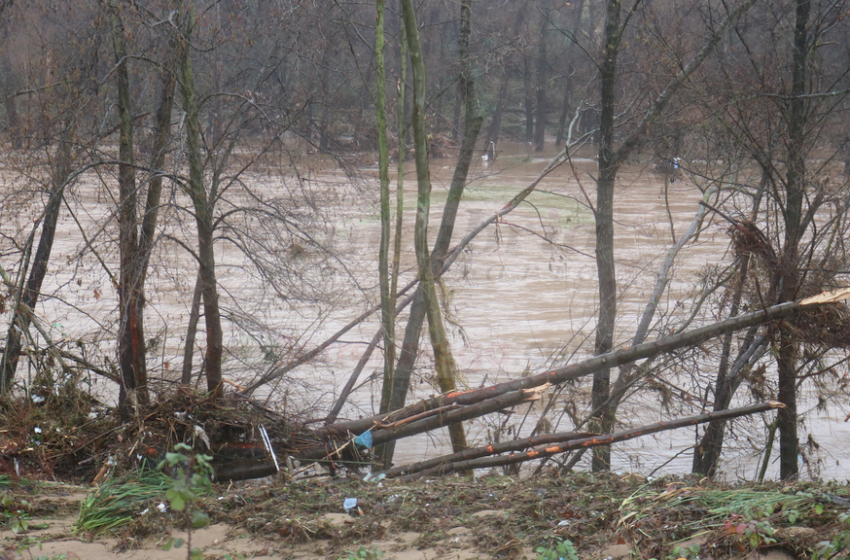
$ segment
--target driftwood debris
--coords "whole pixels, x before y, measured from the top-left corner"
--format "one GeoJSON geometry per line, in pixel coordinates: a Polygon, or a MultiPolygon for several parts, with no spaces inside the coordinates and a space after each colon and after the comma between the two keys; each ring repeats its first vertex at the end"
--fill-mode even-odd
{"type": "MultiPolygon", "coordinates": [[[[835,297],[786,303],[603,355],[594,357],[576,364],[474,390],[452,392],[421,401],[387,414],[351,421],[338,422],[312,430],[304,426],[296,430],[284,441],[275,437],[281,455],[308,462],[347,463],[360,461],[353,440],[369,431],[370,447],[451,425],[512,407],[518,404],[538,399],[550,387],[591,374],[601,368],[620,366],[700,343],[725,333],[779,320],[785,320],[799,311],[834,302],[835,297]],[[300,433],[301,437],[292,439],[293,433],[300,433]]],[[[657,432],[710,421],[759,413],[781,407],[776,403],[771,402],[669,421],[606,435],[575,433],[545,435],[465,450],[454,454],[386,471],[387,476],[398,477],[439,476],[453,472],[507,465],[550,456],[572,450],[613,443],[657,432]]],[[[255,461],[248,470],[265,471],[255,461]]],[[[237,473],[229,471],[228,476],[236,478],[237,473]]],[[[240,472],[246,465],[239,465],[240,472]]]]}
{"type": "Polygon", "coordinates": [[[480,468],[492,468],[545,458],[573,450],[611,444],[664,431],[686,427],[708,422],[712,420],[723,420],[765,412],[774,409],[784,408],[783,404],[773,401],[748,406],[666,421],[605,435],[593,435],[572,433],[556,434],[487,446],[437,458],[407,466],[393,469],[386,472],[387,477],[401,476],[403,481],[428,476],[440,476],[480,468]]]}
{"type": "MultiPolygon", "coordinates": [[[[344,441],[370,430],[375,445],[421,433],[504,409],[537,397],[540,393],[526,393],[530,389],[537,389],[547,384],[556,385],[591,374],[601,368],[618,366],[704,342],[719,335],[787,317],[801,310],[804,305],[794,302],[789,302],[752,313],[602,355],[575,364],[479,389],[449,393],[418,402],[391,413],[358,420],[337,423],[317,429],[311,435],[323,441],[344,441]],[[438,409],[441,413],[404,424],[400,421],[438,409]]],[[[299,460],[321,460],[327,456],[327,444],[323,444],[299,449],[295,455],[299,460]]]]}

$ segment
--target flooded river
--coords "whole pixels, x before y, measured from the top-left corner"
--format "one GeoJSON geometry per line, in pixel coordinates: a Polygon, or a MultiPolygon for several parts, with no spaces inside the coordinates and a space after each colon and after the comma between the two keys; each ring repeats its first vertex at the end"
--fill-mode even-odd
{"type": "MultiPolygon", "coordinates": [[[[583,191],[595,202],[595,160],[580,157],[549,175],[521,207],[479,235],[444,279],[452,346],[464,383],[473,388],[579,360],[591,353],[597,298],[593,218],[583,191]]],[[[262,287],[267,280],[251,272],[250,260],[224,239],[216,246],[225,315],[244,327],[228,326],[226,375],[238,384],[272,366],[274,350],[293,346],[308,351],[377,301],[376,277],[379,228],[377,217],[375,170],[366,165],[354,189],[349,178],[338,172],[318,171],[310,176],[314,189],[334,195],[321,198],[325,219],[317,221],[321,239],[333,246],[334,256],[318,267],[305,264],[292,274],[303,282],[299,296],[290,298],[262,287]],[[262,330],[245,327],[252,321],[265,326],[262,330]]],[[[63,211],[46,292],[53,295],[38,310],[57,335],[99,344],[108,356],[118,300],[101,264],[81,244],[77,221],[99,234],[88,241],[108,267],[117,262],[109,207],[96,184],[78,186],[75,191],[76,216],[63,211]]],[[[622,294],[618,312],[617,344],[628,345],[672,238],[671,227],[678,239],[692,221],[702,193],[690,180],[679,180],[665,188],[663,177],[636,169],[623,172],[615,197],[615,234],[617,275],[622,294]]],[[[148,338],[154,341],[149,364],[154,375],[179,378],[183,342],[195,275],[193,264],[179,246],[164,239],[154,257],[148,289],[148,338]]],[[[318,360],[287,374],[268,404],[318,418],[330,407],[378,326],[374,319],[357,326],[318,360]]],[[[476,162],[458,217],[454,237],[457,241],[533,181],[549,160],[515,147],[506,149],[495,163],[476,162]]],[[[726,223],[708,222],[704,232],[681,252],[658,313],[681,313],[696,292],[697,278],[710,264],[728,261],[726,223]]],[[[695,432],[690,428],[615,445],[612,467],[622,471],[687,473],[690,469],[695,432]]],[[[814,475],[843,480],[850,457],[850,425],[844,422],[845,410],[835,405],[817,411],[815,399],[803,406],[802,442],[810,431],[821,448],[809,457],[814,475]]],[[[760,456],[757,447],[764,435],[763,420],[754,419],[733,430],[721,468],[726,477],[754,478],[760,456]]],[[[541,407],[468,423],[470,443],[528,435],[537,423],[541,407]]],[[[662,407],[655,393],[641,393],[624,403],[617,416],[625,427],[681,416],[681,409],[662,407]]],[[[381,360],[377,351],[361,376],[361,384],[340,416],[353,419],[376,412],[381,360]]],[[[395,462],[406,463],[449,452],[446,431],[399,441],[395,462]]],[[[552,431],[569,431],[573,424],[561,411],[569,400],[581,415],[589,408],[590,377],[561,394],[549,417],[552,431]]],[[[432,160],[432,241],[453,170],[453,160],[432,160]]],[[[412,161],[405,185],[405,248],[411,247],[416,190],[412,161]]],[[[191,226],[186,215],[172,209],[163,214],[164,231],[174,238],[191,240],[191,226]]],[[[415,373],[410,400],[435,393],[427,355],[415,373]]],[[[404,250],[400,286],[415,276],[415,258],[411,251],[404,250]]],[[[674,375],[666,381],[687,391],[690,383],[674,375]]],[[[102,380],[93,379],[94,387],[110,399],[110,390],[102,380]]],[[[287,187],[268,177],[268,194],[287,187]]],[[[295,263],[302,248],[288,246],[290,260],[295,263]]],[[[401,315],[397,335],[401,339],[407,314],[401,315]]],[[[779,467],[773,460],[767,477],[775,477],[779,467]]],[[[695,414],[699,403],[683,410],[695,414]]]]}

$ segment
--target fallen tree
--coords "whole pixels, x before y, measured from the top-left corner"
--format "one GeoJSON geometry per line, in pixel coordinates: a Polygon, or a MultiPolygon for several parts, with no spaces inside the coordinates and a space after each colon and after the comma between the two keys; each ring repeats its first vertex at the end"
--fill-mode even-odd
{"type": "Polygon", "coordinates": [[[403,481],[428,476],[443,476],[447,474],[481,468],[495,468],[544,458],[578,449],[607,445],[656,433],[709,422],[713,420],[725,420],[764,412],[785,407],[780,402],[771,401],[743,407],[656,423],[628,430],[602,435],[571,432],[526,438],[497,444],[493,444],[400,467],[386,470],[386,477],[402,477],[403,481]]]}
{"type": "Polygon", "coordinates": [[[574,364],[484,388],[448,393],[415,403],[397,411],[358,420],[337,423],[314,430],[312,436],[323,443],[292,450],[292,455],[301,460],[320,460],[333,457],[337,450],[357,436],[370,431],[373,446],[475,418],[537,398],[546,388],[589,375],[602,368],[615,367],[701,343],[720,335],[753,326],[787,319],[802,310],[836,302],[848,297],[850,290],[844,290],[839,293],[825,294],[797,302],[789,302],[666,337],[602,355],[574,364]]]}

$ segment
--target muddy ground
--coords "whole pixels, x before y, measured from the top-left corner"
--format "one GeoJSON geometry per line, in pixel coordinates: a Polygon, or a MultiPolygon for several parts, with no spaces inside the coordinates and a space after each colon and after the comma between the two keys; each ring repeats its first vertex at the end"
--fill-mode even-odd
{"type": "MultiPolygon", "coordinates": [[[[214,487],[196,506],[210,515],[210,526],[193,532],[192,543],[207,560],[244,559],[369,559],[398,560],[537,559],[542,549],[552,548],[550,558],[614,559],[647,558],[811,558],[831,540],[836,544],[822,557],[848,558],[845,547],[850,540],[850,486],[833,483],[731,487],[702,480],[665,477],[649,481],[637,475],[546,474],[528,480],[494,475],[471,479],[458,477],[404,484],[393,481],[366,482],[355,476],[345,479],[315,478],[287,482],[283,479],[214,487]],[[576,552],[554,552],[556,545],[571,540],[576,552]],[[344,513],[345,498],[359,498],[350,514],[344,513]]],[[[173,513],[164,496],[132,501],[129,523],[103,532],[80,531],[75,525],[82,503],[96,495],[98,487],[6,479],[3,501],[3,559],[72,559],[101,560],[109,558],[160,560],[186,558],[186,548],[162,550],[169,537],[185,537],[182,514],[173,513]]]]}

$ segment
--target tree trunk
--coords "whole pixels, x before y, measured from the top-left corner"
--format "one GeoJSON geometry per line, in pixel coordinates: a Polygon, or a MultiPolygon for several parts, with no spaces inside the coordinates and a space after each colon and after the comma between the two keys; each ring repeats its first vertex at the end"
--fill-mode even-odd
{"type": "Polygon", "coordinates": [[[545,11],[541,11],[540,17],[541,23],[540,34],[538,46],[538,55],[536,77],[536,117],[535,136],[534,140],[535,146],[535,151],[543,151],[545,143],[546,113],[547,111],[546,88],[547,82],[547,37],[546,28],[548,17],[545,11]]]}
{"type": "MultiPolygon", "coordinates": [[[[692,472],[705,476],[714,477],[717,469],[722,451],[725,432],[725,420],[713,420],[707,424],[705,432],[694,450],[692,472]]],[[[713,411],[718,411],[729,407],[737,385],[736,379],[730,378],[730,358],[733,334],[728,332],[724,337],[721,349],[721,357],[715,382],[713,411]]],[[[729,318],[735,318],[739,313],[749,268],[750,258],[746,256],[741,259],[737,280],[732,292],[729,318]]],[[[761,197],[769,182],[768,172],[764,169],[759,189],[754,201],[752,213],[753,219],[758,213],[761,197]]],[[[748,346],[752,343],[753,335],[749,333],[739,351],[739,358],[748,350],[748,346]]]]}
{"type": "MultiPolygon", "coordinates": [[[[597,181],[596,230],[596,257],[598,278],[599,310],[594,350],[596,356],[612,351],[617,301],[614,254],[613,211],[614,188],[617,172],[614,145],[614,133],[616,65],[620,35],[620,0],[608,0],[604,42],[601,67],[601,120],[598,157],[599,177],[597,181]]],[[[605,368],[594,374],[592,390],[592,408],[596,419],[591,428],[602,433],[609,433],[615,422],[613,411],[606,407],[610,390],[610,369],[605,368]]],[[[592,467],[594,473],[610,469],[610,446],[601,446],[594,449],[592,467]]]]}
{"type": "Polygon", "coordinates": [[[4,102],[11,143],[14,149],[22,149],[22,136],[20,120],[18,116],[16,98],[14,95],[7,95],[4,102]]]}
{"type": "Polygon", "coordinates": [[[460,86],[459,84],[456,93],[455,103],[452,124],[451,136],[453,140],[458,141],[461,136],[460,126],[461,110],[463,103],[463,98],[460,90],[460,86]]]}
{"type": "Polygon", "coordinates": [[[487,135],[487,142],[498,143],[502,118],[507,100],[507,96],[510,79],[510,59],[506,55],[503,65],[500,80],[499,92],[495,108],[487,135]]]}
{"type": "MultiPolygon", "coordinates": [[[[420,268],[420,275],[424,277],[413,303],[405,334],[401,357],[397,368],[391,409],[401,408],[405,400],[413,365],[416,356],[423,317],[427,314],[442,391],[450,391],[449,375],[454,366],[442,322],[439,305],[436,300],[433,278],[441,270],[447,254],[459,205],[472,159],[475,145],[483,118],[477,114],[477,101],[471,71],[468,46],[471,10],[469,0],[461,2],[461,25],[459,37],[458,53],[461,69],[460,84],[465,103],[464,136],[433,253],[428,258],[427,237],[427,206],[420,200],[417,210],[417,258],[420,268]],[[432,294],[425,293],[430,289],[432,294]]],[[[422,119],[423,99],[417,97],[417,93],[424,98],[424,82],[417,84],[417,63],[420,80],[425,77],[421,57],[415,58],[411,33],[416,32],[411,0],[404,0],[406,32],[408,36],[414,79],[413,125],[415,142],[418,134],[422,135],[420,142],[424,142],[424,123],[418,123],[416,119],[422,119]]],[[[417,144],[416,162],[421,194],[424,178],[430,191],[430,179],[427,174],[427,154],[421,160],[417,144]],[[426,172],[423,177],[420,173],[420,166],[426,172]]],[[[453,447],[466,447],[461,424],[452,434],[453,447]]],[[[418,49],[418,35],[415,43],[418,49]]]]}
{"type": "MultiPolygon", "coordinates": [[[[806,93],[807,65],[809,46],[808,29],[811,0],[796,0],[796,21],[794,34],[792,98],[790,102],[788,154],[788,163],[786,183],[786,206],[784,212],[785,237],[780,271],[781,279],[779,295],[779,303],[791,301],[796,297],[800,285],[799,266],[799,243],[802,236],[802,209],[805,187],[805,139],[806,105],[802,96],[806,93]]],[[[776,418],[780,437],[780,477],[784,480],[797,478],[799,447],[797,428],[797,340],[794,327],[784,320],[779,324],[778,381],[778,399],[785,407],[776,418]]]]}
{"type": "Polygon", "coordinates": [[[192,1],[187,3],[182,26],[181,63],[180,83],[186,117],[187,138],[186,142],[189,167],[189,180],[186,188],[193,203],[197,228],[198,242],[199,275],[207,336],[207,345],[204,363],[204,371],[207,381],[207,388],[214,398],[221,396],[223,341],[223,337],[215,272],[215,258],[213,242],[213,222],[212,201],[208,199],[205,187],[200,137],[200,126],[190,52],[190,44],[195,21],[194,7],[192,1]]]}
{"type": "MultiPolygon", "coordinates": [[[[574,70],[573,64],[567,63],[567,72],[564,78],[564,92],[561,111],[559,118],[556,136],[555,145],[560,146],[564,139],[566,128],[567,118],[571,111],[570,105],[571,91],[571,74],[574,70]]],[[[571,28],[571,35],[568,39],[568,43],[564,57],[567,60],[571,60],[572,52],[581,23],[581,17],[584,5],[584,0],[579,0],[571,7],[573,16],[571,28]]]]}
{"type": "MultiPolygon", "coordinates": [[[[395,351],[394,305],[390,280],[389,261],[390,235],[391,226],[390,219],[390,204],[389,171],[386,118],[385,71],[384,50],[385,46],[384,35],[384,0],[376,0],[375,52],[377,76],[376,81],[376,118],[379,153],[380,209],[381,228],[379,254],[379,274],[382,334],[384,345],[384,359],[382,393],[380,408],[380,412],[388,412],[392,392],[395,351]]],[[[402,162],[404,157],[400,150],[399,158],[402,162]]]]}
{"type": "Polygon", "coordinates": [[[199,269],[196,279],[195,286],[193,292],[193,297],[184,345],[184,356],[181,380],[181,384],[186,387],[191,386],[194,349],[197,333],[197,326],[200,319],[200,310],[202,299],[202,287],[199,269]]]}
{"type": "MultiPolygon", "coordinates": [[[[395,317],[401,254],[404,194],[404,177],[405,161],[407,154],[407,127],[405,123],[405,113],[406,61],[407,57],[406,34],[401,24],[400,39],[400,73],[397,104],[398,138],[397,184],[396,191],[396,219],[390,294],[390,306],[393,310],[393,317],[395,317]]],[[[391,468],[395,445],[394,441],[386,444],[375,450],[384,468],[391,468]]],[[[397,372],[393,371],[393,382],[387,397],[382,394],[381,413],[387,413],[392,409],[393,389],[397,372]]],[[[393,332],[394,341],[392,350],[394,359],[396,354],[395,341],[395,332],[393,332]]],[[[405,389],[409,384],[409,373],[405,389]]],[[[392,330],[395,331],[395,323],[392,330]]]]}
{"type": "MultiPolygon", "coordinates": [[[[502,72],[500,79],[499,93],[491,123],[487,135],[487,142],[498,143],[498,138],[500,133],[502,117],[507,103],[509,82],[511,77],[512,53],[509,53],[504,56],[502,63],[502,72]]],[[[521,5],[517,10],[512,30],[517,34],[522,26],[524,21],[526,11],[521,5]]]]}
{"type": "Polygon", "coordinates": [[[524,77],[525,99],[525,141],[530,144],[533,142],[534,136],[534,85],[531,74],[531,66],[528,55],[524,54],[524,77]]]}
{"type": "MultiPolygon", "coordinates": [[[[14,382],[18,363],[22,350],[22,334],[27,332],[32,319],[32,314],[40,296],[40,291],[47,271],[66,182],[71,172],[72,154],[72,141],[74,134],[75,120],[68,117],[57,148],[56,163],[52,179],[52,190],[44,211],[41,234],[32,267],[25,287],[20,297],[20,302],[10,322],[2,360],[0,365],[0,391],[4,394],[10,390],[14,382]]],[[[25,275],[25,269],[20,273],[25,275]]]]}
{"type": "MultiPolygon", "coordinates": [[[[600,73],[601,77],[601,106],[597,188],[596,227],[596,254],[599,288],[599,313],[595,343],[595,354],[607,352],[613,347],[613,336],[616,314],[616,283],[613,253],[613,190],[619,167],[638,146],[646,131],[662,113],[680,87],[704,62],[733,23],[752,6],[755,0],[745,0],[723,20],[703,47],[679,72],[651,104],[632,132],[616,151],[613,146],[616,76],[616,63],[622,30],[619,25],[622,0],[609,0],[606,4],[607,15],[600,73]]],[[[609,402],[610,388],[610,369],[595,373],[591,400],[596,423],[594,429],[603,430],[613,428],[615,407],[609,402]]],[[[610,448],[596,448],[593,458],[593,471],[609,469],[610,465],[610,448]]]]}
{"type": "Polygon", "coordinates": [[[120,262],[119,285],[119,317],[118,350],[121,379],[118,407],[120,416],[126,420],[138,405],[147,405],[148,399],[145,344],[142,317],[142,299],[138,282],[142,263],[139,248],[135,167],[133,141],[134,130],[131,102],[128,61],[125,32],[121,11],[117,1],[112,0],[107,5],[112,27],[113,46],[116,62],[115,72],[119,119],[119,163],[118,167],[119,201],[118,217],[120,262]]]}
{"type": "MultiPolygon", "coordinates": [[[[419,271],[420,289],[423,297],[440,390],[445,392],[454,391],[456,367],[447,338],[437,297],[428,245],[427,230],[429,216],[431,184],[427,150],[427,142],[425,126],[425,74],[415,17],[411,0],[403,0],[402,4],[414,81],[414,95],[412,116],[418,188],[418,196],[414,237],[414,243],[419,271]]],[[[449,428],[453,449],[459,451],[466,448],[466,440],[461,423],[449,428]]]]}

